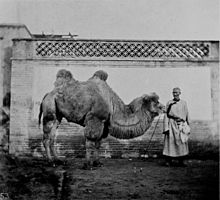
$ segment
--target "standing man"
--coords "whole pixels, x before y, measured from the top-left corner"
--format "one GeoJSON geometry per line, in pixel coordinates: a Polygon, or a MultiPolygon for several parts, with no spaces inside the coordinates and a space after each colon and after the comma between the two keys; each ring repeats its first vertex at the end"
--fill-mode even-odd
{"type": "Polygon", "coordinates": [[[189,115],[186,101],[180,99],[180,96],[181,92],[180,88],[177,87],[173,89],[173,99],[169,101],[168,102],[166,106],[166,113],[164,119],[164,144],[163,155],[165,156],[166,160],[166,166],[170,166],[173,164],[172,160],[177,160],[178,162],[177,161],[178,166],[185,166],[184,161],[185,156],[189,154],[188,144],[188,140],[183,140],[181,136],[181,132],[180,127],[186,122],[189,126],[189,115]]]}

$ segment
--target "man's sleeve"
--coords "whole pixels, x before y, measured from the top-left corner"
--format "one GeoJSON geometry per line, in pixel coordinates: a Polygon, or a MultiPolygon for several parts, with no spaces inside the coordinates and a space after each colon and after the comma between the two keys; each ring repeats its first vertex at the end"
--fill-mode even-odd
{"type": "Polygon", "coordinates": [[[190,124],[190,120],[188,108],[187,103],[185,103],[185,107],[186,117],[186,121],[188,125],[190,124]]]}

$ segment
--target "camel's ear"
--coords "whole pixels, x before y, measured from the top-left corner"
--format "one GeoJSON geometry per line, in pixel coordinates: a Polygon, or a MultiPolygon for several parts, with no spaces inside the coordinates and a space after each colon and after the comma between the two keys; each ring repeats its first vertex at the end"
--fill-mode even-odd
{"type": "Polygon", "coordinates": [[[154,102],[157,102],[159,100],[159,96],[154,92],[150,94],[151,98],[154,102]]]}
{"type": "Polygon", "coordinates": [[[159,100],[159,96],[155,93],[151,93],[150,95],[144,95],[143,97],[143,101],[146,103],[152,101],[158,102],[157,101],[159,100]]]}
{"type": "Polygon", "coordinates": [[[143,97],[143,101],[144,103],[148,103],[150,100],[150,96],[148,95],[144,95],[143,97]]]}

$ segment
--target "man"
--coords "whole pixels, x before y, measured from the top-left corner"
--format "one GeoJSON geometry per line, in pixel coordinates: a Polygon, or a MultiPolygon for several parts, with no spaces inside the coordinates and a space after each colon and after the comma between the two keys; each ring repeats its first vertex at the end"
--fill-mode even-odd
{"type": "Polygon", "coordinates": [[[180,99],[180,96],[181,92],[180,88],[177,87],[173,89],[173,99],[169,101],[168,102],[166,106],[166,113],[164,119],[164,144],[163,155],[165,156],[166,160],[166,166],[170,166],[173,165],[173,160],[174,160],[178,161],[176,162],[178,166],[185,166],[184,161],[184,157],[189,154],[188,144],[187,140],[182,140],[181,133],[182,135],[180,128],[183,124],[185,121],[189,126],[189,115],[188,111],[187,104],[184,100],[180,99]]]}

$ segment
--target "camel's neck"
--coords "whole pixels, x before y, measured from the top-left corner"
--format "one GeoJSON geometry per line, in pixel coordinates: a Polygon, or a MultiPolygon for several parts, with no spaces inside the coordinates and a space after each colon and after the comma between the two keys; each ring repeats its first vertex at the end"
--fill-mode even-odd
{"type": "Polygon", "coordinates": [[[124,104],[124,103],[116,93],[110,88],[106,82],[100,81],[96,81],[96,84],[98,87],[102,96],[105,100],[109,106],[110,112],[110,128],[109,126],[110,131],[110,135],[111,135],[117,138],[124,139],[128,139],[132,138],[137,137],[144,134],[146,130],[150,127],[153,120],[153,118],[147,110],[142,108],[142,103],[140,103],[140,98],[135,99],[131,104],[127,105],[124,104]]]}
{"type": "Polygon", "coordinates": [[[125,114],[121,114],[113,115],[111,119],[110,135],[111,135],[114,137],[121,139],[129,139],[137,137],[143,135],[149,127],[150,127],[153,120],[153,117],[147,112],[141,111],[140,109],[140,111],[133,113],[125,114]]]}

